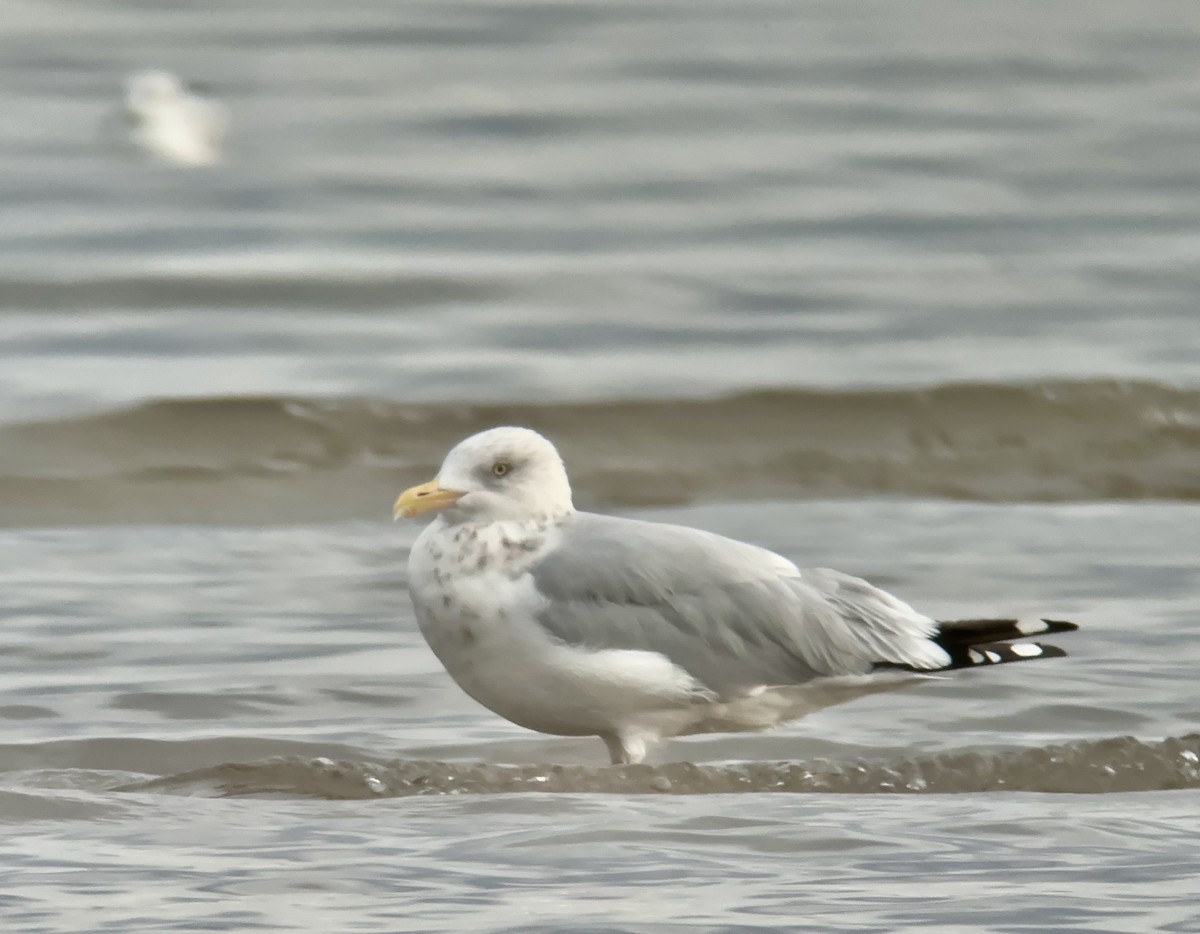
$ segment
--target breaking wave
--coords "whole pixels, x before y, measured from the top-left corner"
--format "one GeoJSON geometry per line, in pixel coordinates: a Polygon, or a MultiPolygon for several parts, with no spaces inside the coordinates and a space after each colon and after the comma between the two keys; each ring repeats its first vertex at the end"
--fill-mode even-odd
{"type": "Polygon", "coordinates": [[[825,760],[796,763],[774,762],[707,765],[680,763],[592,768],[577,766],[511,766],[440,762],[404,761],[382,763],[279,757],[256,762],[224,764],[124,785],[118,790],[208,796],[272,796],[353,799],[431,795],[534,793],[709,794],[776,792],[797,793],[971,793],[1005,791],[1068,793],[1107,793],[1200,788],[1200,733],[1154,742],[1124,737],[995,752],[959,752],[882,761],[859,760],[841,763],[825,760]]]}

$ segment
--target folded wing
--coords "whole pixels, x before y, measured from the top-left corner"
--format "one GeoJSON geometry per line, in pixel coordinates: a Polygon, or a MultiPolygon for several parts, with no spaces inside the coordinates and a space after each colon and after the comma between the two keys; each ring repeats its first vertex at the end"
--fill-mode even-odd
{"type": "Polygon", "coordinates": [[[538,621],[554,637],[577,648],[656,651],[687,672],[709,693],[725,699],[765,686],[800,684],[822,675],[866,674],[881,666],[931,670],[951,666],[952,654],[937,642],[938,623],[864,580],[827,569],[802,570],[770,551],[695,529],[578,512],[562,526],[561,542],[532,567],[535,585],[545,600],[538,621]]]}

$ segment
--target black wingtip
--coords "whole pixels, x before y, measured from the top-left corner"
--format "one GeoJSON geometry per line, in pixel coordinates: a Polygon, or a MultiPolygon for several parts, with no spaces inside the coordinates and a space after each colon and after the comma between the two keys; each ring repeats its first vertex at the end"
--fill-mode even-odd
{"type": "Polygon", "coordinates": [[[944,648],[1021,639],[1078,630],[1078,626],[1072,622],[1042,618],[1027,619],[994,619],[982,618],[945,621],[940,622],[934,641],[944,648]]]}
{"type": "Polygon", "coordinates": [[[1065,657],[1069,654],[1058,646],[1027,642],[1010,643],[1001,642],[988,644],[979,644],[971,647],[954,660],[953,668],[983,666],[1035,660],[1043,658],[1065,657]]]}
{"type": "Polygon", "coordinates": [[[1066,657],[1068,653],[1057,646],[1023,640],[1029,637],[1076,631],[1079,627],[1073,622],[1041,618],[1032,620],[965,620],[942,623],[934,640],[950,657],[950,662],[944,670],[1036,660],[1036,659],[1066,657]]]}
{"type": "MultiPolygon", "coordinates": [[[[1080,627],[1073,622],[1049,619],[1003,619],[981,618],[938,622],[938,630],[930,639],[945,652],[949,659],[948,663],[938,670],[943,671],[1049,658],[1067,657],[1069,653],[1057,646],[1034,642],[1022,641],[1030,637],[1077,631],[1080,627]]],[[[875,668],[899,668],[913,670],[910,666],[893,663],[876,663],[875,668]]]]}

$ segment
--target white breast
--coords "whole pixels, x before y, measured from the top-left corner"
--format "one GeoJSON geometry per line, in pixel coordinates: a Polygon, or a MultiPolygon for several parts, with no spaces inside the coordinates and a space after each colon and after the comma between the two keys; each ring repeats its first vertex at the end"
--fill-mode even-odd
{"type": "Polygon", "coordinates": [[[409,584],[418,623],[430,647],[462,690],[492,711],[526,728],[564,735],[588,735],[612,730],[649,709],[685,704],[695,697],[695,681],[663,656],[655,652],[611,650],[599,651],[570,647],[552,638],[535,618],[546,602],[524,569],[538,558],[541,548],[553,547],[553,533],[543,528],[535,532],[543,541],[538,550],[502,549],[502,538],[516,544],[531,531],[496,522],[470,536],[438,519],[418,538],[409,559],[409,584]]]}

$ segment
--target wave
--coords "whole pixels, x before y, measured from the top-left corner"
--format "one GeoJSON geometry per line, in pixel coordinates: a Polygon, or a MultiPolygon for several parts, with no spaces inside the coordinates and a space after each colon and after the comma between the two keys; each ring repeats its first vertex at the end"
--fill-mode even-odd
{"type": "Polygon", "coordinates": [[[866,761],[700,765],[681,763],[593,768],[577,766],[509,766],[439,762],[402,761],[386,763],[281,757],[251,763],[229,763],[124,785],[116,790],[214,796],[277,796],[349,799],[427,795],[523,793],[716,794],[770,792],[809,793],[972,793],[1006,791],[1065,793],[1110,793],[1200,788],[1200,733],[1154,742],[1122,737],[1019,750],[948,753],[880,762],[866,761]]]}
{"type": "Polygon", "coordinates": [[[178,262],[158,271],[100,272],[70,276],[20,276],[0,271],[0,286],[7,308],[28,312],[107,308],[148,311],[185,307],[238,310],[264,306],[293,309],[394,312],[399,309],[504,298],[514,290],[510,277],[484,274],[474,280],[457,271],[400,269],[395,262],[332,264],[327,257],[282,257],[273,269],[270,260],[257,255],[253,264],[220,257],[195,263],[178,262]]]}
{"type": "Polygon", "coordinates": [[[750,393],[714,399],[613,401],[608,403],[414,404],[386,400],[249,397],[163,400],[75,418],[0,426],[0,523],[307,521],[375,516],[403,484],[427,478],[452,444],[469,433],[498,424],[522,424],[541,430],[557,442],[568,464],[581,506],[669,505],[708,499],[783,499],[897,495],[984,501],[1069,501],[1111,499],[1200,500],[1200,391],[1147,382],[1080,381],[1013,385],[954,384],[922,389],[842,391],[794,390],[750,393]]]}

